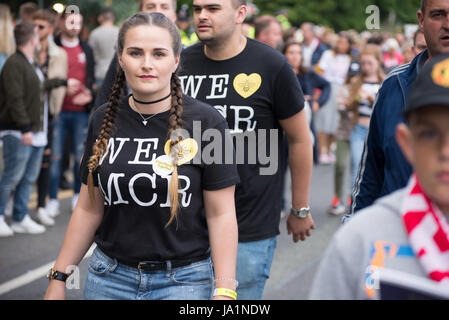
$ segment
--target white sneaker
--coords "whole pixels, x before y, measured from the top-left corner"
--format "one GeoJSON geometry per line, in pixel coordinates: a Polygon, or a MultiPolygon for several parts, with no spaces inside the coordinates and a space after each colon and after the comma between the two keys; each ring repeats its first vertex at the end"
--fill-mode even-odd
{"type": "Polygon", "coordinates": [[[7,205],[5,209],[5,216],[8,217],[12,217],[13,211],[13,209],[14,197],[10,197],[8,201],[7,205]]]}
{"type": "Polygon", "coordinates": [[[342,204],[341,203],[337,205],[330,208],[328,211],[329,214],[337,216],[340,215],[345,214],[347,211],[346,207],[342,204]]]}
{"type": "Polygon", "coordinates": [[[7,224],[5,221],[5,217],[4,216],[0,216],[0,237],[8,237],[13,236],[14,232],[7,224]]]}
{"type": "Polygon", "coordinates": [[[73,198],[72,199],[72,211],[73,211],[75,207],[79,197],[79,194],[74,194],[73,198]]]}
{"type": "Polygon", "coordinates": [[[40,234],[45,232],[46,228],[43,226],[35,222],[27,215],[21,223],[14,222],[11,226],[14,232],[18,233],[35,234],[40,234]]]}
{"type": "Polygon", "coordinates": [[[42,225],[49,226],[53,226],[55,225],[55,221],[51,218],[45,209],[46,208],[39,208],[37,214],[37,218],[42,225]]]}
{"type": "Polygon", "coordinates": [[[59,201],[56,199],[51,199],[47,204],[45,209],[49,217],[54,218],[60,214],[59,205],[59,201]]]}

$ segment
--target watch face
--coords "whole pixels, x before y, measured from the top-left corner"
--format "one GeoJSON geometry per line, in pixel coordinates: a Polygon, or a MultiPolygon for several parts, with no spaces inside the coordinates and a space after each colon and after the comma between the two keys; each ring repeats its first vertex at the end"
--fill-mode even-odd
{"type": "Polygon", "coordinates": [[[298,211],[297,211],[293,209],[291,211],[293,215],[294,215],[299,218],[303,219],[308,218],[306,217],[310,214],[310,210],[308,209],[302,209],[298,211]]]}

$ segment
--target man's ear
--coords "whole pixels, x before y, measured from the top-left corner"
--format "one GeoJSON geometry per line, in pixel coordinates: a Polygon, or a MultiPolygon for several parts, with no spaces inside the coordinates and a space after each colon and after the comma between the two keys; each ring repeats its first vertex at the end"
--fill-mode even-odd
{"type": "Polygon", "coordinates": [[[243,24],[247,16],[248,11],[247,6],[241,5],[243,6],[240,6],[237,12],[237,16],[236,23],[239,24],[243,24]]]}
{"type": "Polygon", "coordinates": [[[414,165],[413,145],[411,132],[408,126],[402,123],[400,124],[399,124],[396,130],[396,140],[402,151],[402,152],[409,162],[410,164],[414,165]]]}
{"type": "Polygon", "coordinates": [[[421,30],[423,30],[424,16],[424,14],[421,9],[419,11],[418,9],[417,15],[419,26],[421,30]]]}

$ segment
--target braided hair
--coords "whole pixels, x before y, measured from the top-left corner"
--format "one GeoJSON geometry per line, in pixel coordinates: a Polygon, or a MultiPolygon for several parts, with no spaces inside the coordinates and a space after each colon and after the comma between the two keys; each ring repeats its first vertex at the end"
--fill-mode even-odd
{"type": "MultiPolygon", "coordinates": [[[[93,178],[93,172],[98,168],[100,161],[108,152],[108,144],[109,140],[113,135],[115,127],[115,119],[118,111],[119,101],[121,95],[126,81],[125,74],[120,65],[118,65],[118,70],[114,85],[107,106],[101,127],[96,141],[93,147],[93,153],[88,162],[88,188],[91,201],[95,200],[93,178]]],[[[122,56],[127,31],[132,28],[143,25],[156,26],[168,30],[172,37],[172,46],[175,57],[179,57],[182,48],[181,39],[179,31],[174,23],[162,14],[158,13],[149,13],[141,12],[131,17],[124,22],[119,32],[117,45],[118,49],[118,54],[122,56]]],[[[172,74],[171,83],[171,104],[167,136],[169,137],[178,129],[182,128],[183,101],[181,84],[176,72],[172,74]]],[[[177,167],[178,163],[179,144],[183,137],[178,137],[170,142],[170,153],[174,167],[170,184],[169,195],[171,203],[170,218],[166,226],[167,228],[176,217],[179,207],[178,186],[179,184],[177,167]]]]}

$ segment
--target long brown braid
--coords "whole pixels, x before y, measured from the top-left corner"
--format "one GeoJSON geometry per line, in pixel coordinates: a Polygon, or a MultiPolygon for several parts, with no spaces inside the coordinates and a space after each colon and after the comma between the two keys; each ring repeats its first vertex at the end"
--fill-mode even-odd
{"type": "Polygon", "coordinates": [[[172,105],[170,110],[169,123],[168,135],[170,139],[170,155],[171,155],[174,167],[170,184],[169,192],[171,204],[171,214],[170,219],[166,226],[167,228],[177,216],[179,205],[179,199],[178,188],[179,184],[178,173],[178,162],[179,144],[182,140],[182,136],[175,137],[171,137],[175,130],[182,129],[183,100],[182,94],[182,90],[179,78],[177,74],[173,73],[171,80],[171,85],[172,105]]]}
{"type": "MultiPolygon", "coordinates": [[[[89,198],[94,202],[94,194],[93,173],[97,168],[101,159],[107,152],[109,140],[112,136],[115,128],[115,119],[118,109],[120,97],[126,80],[124,71],[120,67],[117,75],[100,130],[97,140],[93,147],[93,154],[89,160],[88,165],[89,173],[88,180],[89,198]]],[[[120,57],[123,52],[126,33],[131,28],[143,25],[153,25],[168,30],[172,38],[172,44],[175,57],[179,57],[182,48],[181,37],[178,29],[174,23],[162,14],[158,13],[150,13],[140,12],[125,21],[120,29],[117,44],[117,50],[120,57]]],[[[171,92],[172,100],[169,119],[168,131],[169,138],[175,130],[182,128],[183,101],[180,81],[176,73],[173,73],[171,80],[171,92]]],[[[175,140],[171,141],[170,152],[174,166],[174,170],[170,184],[169,193],[171,204],[171,213],[169,221],[166,226],[167,228],[177,216],[179,206],[178,187],[179,186],[177,164],[178,165],[179,142],[183,139],[179,137],[175,140]]]]}
{"type": "Polygon", "coordinates": [[[88,184],[89,196],[92,202],[95,198],[94,194],[93,173],[99,165],[100,160],[107,151],[108,143],[113,133],[115,119],[119,104],[119,100],[122,93],[125,80],[125,74],[119,65],[117,75],[115,81],[104,116],[102,124],[100,128],[98,137],[93,147],[93,153],[88,162],[88,168],[89,172],[88,177],[88,184]]]}

